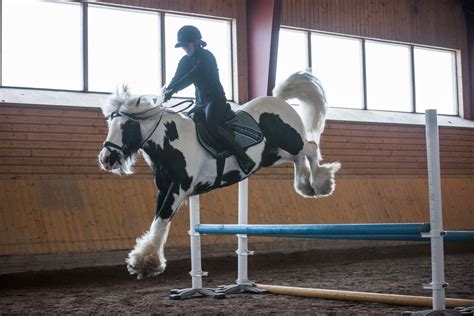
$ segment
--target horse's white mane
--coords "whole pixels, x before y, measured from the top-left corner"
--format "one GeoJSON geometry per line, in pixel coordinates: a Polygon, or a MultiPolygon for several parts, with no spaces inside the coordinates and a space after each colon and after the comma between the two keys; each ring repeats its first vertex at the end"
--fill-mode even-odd
{"type": "Polygon", "coordinates": [[[139,113],[147,111],[157,107],[160,107],[163,102],[163,98],[162,94],[158,96],[159,95],[132,95],[128,86],[124,84],[120,87],[117,87],[116,91],[111,95],[108,98],[101,107],[103,113],[105,117],[109,117],[113,112],[118,111],[134,114],[135,113],[139,113]]]}

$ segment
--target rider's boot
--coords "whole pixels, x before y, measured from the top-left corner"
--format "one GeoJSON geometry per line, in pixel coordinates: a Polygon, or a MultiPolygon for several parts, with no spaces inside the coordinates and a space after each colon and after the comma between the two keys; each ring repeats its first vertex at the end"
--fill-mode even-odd
{"type": "Polygon", "coordinates": [[[248,156],[235,139],[234,134],[231,130],[222,126],[217,126],[217,133],[219,134],[220,138],[224,143],[224,144],[236,157],[240,167],[245,174],[249,174],[253,169],[256,165],[254,161],[248,156]]]}

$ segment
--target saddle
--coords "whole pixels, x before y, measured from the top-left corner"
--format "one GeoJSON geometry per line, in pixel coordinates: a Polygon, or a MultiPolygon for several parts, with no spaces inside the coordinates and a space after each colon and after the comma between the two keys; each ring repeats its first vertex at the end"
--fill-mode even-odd
{"type": "MultiPolygon", "coordinates": [[[[237,142],[244,150],[259,143],[263,140],[263,135],[257,123],[250,114],[244,111],[236,111],[233,117],[225,121],[225,125],[233,131],[237,142]]],[[[195,123],[198,140],[205,150],[209,152],[214,158],[222,157],[226,158],[232,155],[230,151],[222,146],[212,135],[207,128],[205,122],[197,116],[194,116],[193,119],[195,123]]]]}
{"type": "MultiPolygon", "coordinates": [[[[263,135],[257,123],[250,114],[244,111],[236,111],[234,116],[226,120],[225,125],[233,131],[236,141],[244,150],[258,144],[263,141],[263,135]]],[[[209,131],[202,117],[194,114],[193,119],[195,123],[197,136],[199,142],[205,150],[211,154],[216,159],[217,171],[217,176],[213,185],[212,188],[220,187],[225,165],[225,159],[232,155],[232,153],[215,139],[209,131]]]]}

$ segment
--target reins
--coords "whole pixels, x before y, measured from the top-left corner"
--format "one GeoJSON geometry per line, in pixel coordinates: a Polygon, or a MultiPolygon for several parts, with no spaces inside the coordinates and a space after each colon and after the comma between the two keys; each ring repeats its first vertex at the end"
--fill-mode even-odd
{"type": "Polygon", "coordinates": [[[165,107],[168,109],[174,108],[185,103],[191,103],[183,109],[180,110],[175,112],[169,112],[171,113],[175,113],[175,114],[184,112],[185,111],[190,108],[190,107],[194,105],[194,101],[192,100],[184,100],[176,104],[169,107],[165,107]]]}
{"type": "Polygon", "coordinates": [[[140,148],[144,147],[143,146],[153,134],[159,125],[165,112],[165,109],[162,110],[162,111],[159,119],[152,131],[146,139],[140,144],[140,148]]]}
{"type": "MultiPolygon", "coordinates": [[[[154,117],[158,109],[161,111],[160,116],[152,131],[151,132],[140,145],[140,148],[143,148],[144,144],[149,140],[154,133],[158,127],[163,117],[165,112],[176,114],[181,113],[185,111],[195,104],[193,100],[184,100],[180,102],[169,107],[155,107],[142,112],[136,113],[131,113],[119,111],[116,111],[111,114],[111,119],[124,115],[135,121],[140,121],[150,119],[154,117]],[[184,108],[177,111],[167,111],[167,109],[175,108],[186,103],[190,104],[184,108]]],[[[109,141],[105,141],[103,147],[112,147],[123,151],[124,143],[121,147],[109,141]]]]}

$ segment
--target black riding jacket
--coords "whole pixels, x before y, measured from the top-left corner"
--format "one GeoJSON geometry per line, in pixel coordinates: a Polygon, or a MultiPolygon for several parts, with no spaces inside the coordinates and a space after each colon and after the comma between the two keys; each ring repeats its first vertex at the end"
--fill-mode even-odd
{"type": "Polygon", "coordinates": [[[225,104],[226,100],[225,93],[219,79],[218,69],[215,57],[210,51],[198,47],[192,56],[185,55],[180,61],[175,74],[167,89],[171,89],[173,94],[187,87],[192,84],[194,84],[196,89],[196,107],[203,107],[215,102],[225,104]]]}

